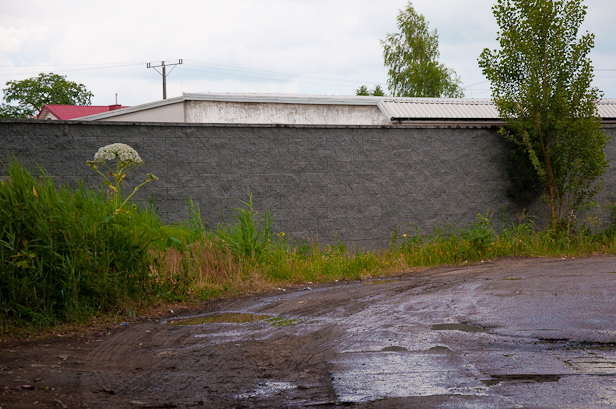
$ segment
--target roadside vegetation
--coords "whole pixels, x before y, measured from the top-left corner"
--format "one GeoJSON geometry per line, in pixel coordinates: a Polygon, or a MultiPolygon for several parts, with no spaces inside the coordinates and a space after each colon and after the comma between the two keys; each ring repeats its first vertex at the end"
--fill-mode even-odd
{"type": "Polygon", "coordinates": [[[213,229],[206,229],[197,204],[188,200],[190,219],[179,225],[165,225],[153,209],[122,200],[113,182],[104,183],[111,191],[93,191],[82,187],[55,187],[53,181],[42,172],[35,176],[13,159],[7,165],[8,177],[0,183],[0,335],[26,333],[66,323],[87,323],[94,317],[112,317],[121,320],[162,304],[184,301],[200,301],[258,291],[281,289],[288,286],[395,275],[432,266],[452,264],[460,265],[509,256],[584,256],[603,253],[616,253],[616,225],[600,232],[592,232],[588,223],[575,229],[543,230],[528,217],[495,229],[492,213],[478,215],[476,222],[461,229],[447,227],[425,234],[412,227],[393,231],[389,249],[369,252],[346,248],[342,243],[332,246],[321,246],[317,243],[290,243],[284,233],[272,231],[272,215],[256,213],[251,200],[240,202],[232,220],[213,229]]]}

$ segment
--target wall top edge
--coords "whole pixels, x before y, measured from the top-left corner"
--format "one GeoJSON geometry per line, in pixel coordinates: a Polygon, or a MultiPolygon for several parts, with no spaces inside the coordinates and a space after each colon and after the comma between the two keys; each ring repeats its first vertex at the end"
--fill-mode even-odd
{"type": "Polygon", "coordinates": [[[0,118],[0,124],[22,124],[48,126],[66,126],[75,125],[100,127],[135,126],[176,127],[188,128],[193,127],[242,128],[311,128],[315,129],[324,128],[343,129],[347,128],[352,129],[376,129],[389,128],[393,129],[404,128],[491,128],[502,126],[496,123],[488,122],[484,123],[480,122],[458,121],[442,121],[434,122],[422,121],[404,122],[401,124],[395,123],[384,125],[339,125],[317,124],[265,124],[193,123],[146,122],[124,121],[102,121],[98,122],[78,120],[63,120],[45,121],[34,119],[22,119],[0,118]]]}

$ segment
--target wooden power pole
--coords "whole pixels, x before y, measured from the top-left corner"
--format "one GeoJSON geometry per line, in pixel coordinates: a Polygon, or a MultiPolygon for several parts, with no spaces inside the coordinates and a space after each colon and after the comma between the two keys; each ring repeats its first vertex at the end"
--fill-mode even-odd
{"type": "Polygon", "coordinates": [[[179,59],[177,63],[165,63],[165,61],[162,61],[160,65],[152,65],[151,63],[147,63],[147,68],[152,68],[156,70],[160,75],[161,73],[163,84],[163,99],[166,99],[166,77],[172,72],[175,67],[175,66],[183,64],[183,60],[179,59]],[[166,72],[166,67],[168,66],[173,66],[173,67],[169,73],[166,72]],[[162,67],[162,72],[158,71],[156,67],[162,67]]]}

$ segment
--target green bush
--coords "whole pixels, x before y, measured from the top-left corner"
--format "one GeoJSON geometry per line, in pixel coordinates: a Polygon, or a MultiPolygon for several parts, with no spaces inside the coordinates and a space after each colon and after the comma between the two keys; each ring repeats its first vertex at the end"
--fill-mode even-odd
{"type": "Polygon", "coordinates": [[[162,225],[158,217],[153,211],[132,206],[132,210],[116,212],[115,206],[103,192],[86,190],[81,184],[77,188],[55,187],[53,181],[40,169],[40,175],[35,177],[14,159],[10,159],[7,166],[8,180],[0,181],[0,320],[7,322],[26,322],[35,326],[47,325],[65,321],[72,321],[92,315],[98,311],[111,309],[128,298],[139,299],[151,293],[153,283],[149,263],[149,249],[155,240],[167,239],[176,232],[173,228],[162,225]]]}

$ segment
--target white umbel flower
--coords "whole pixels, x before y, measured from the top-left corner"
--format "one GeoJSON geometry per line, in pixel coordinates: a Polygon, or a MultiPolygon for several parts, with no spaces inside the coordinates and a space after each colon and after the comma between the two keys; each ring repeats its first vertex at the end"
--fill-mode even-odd
{"type": "Polygon", "coordinates": [[[128,145],[120,143],[115,143],[100,148],[94,156],[95,162],[103,163],[107,160],[114,160],[118,157],[123,165],[142,166],[143,162],[138,153],[128,145]]]}

